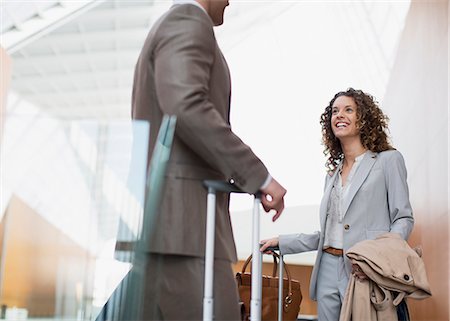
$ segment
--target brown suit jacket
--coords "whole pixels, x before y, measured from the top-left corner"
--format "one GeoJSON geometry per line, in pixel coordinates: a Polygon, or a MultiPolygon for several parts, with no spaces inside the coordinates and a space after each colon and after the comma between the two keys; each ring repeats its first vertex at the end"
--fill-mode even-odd
{"type": "MultiPolygon", "coordinates": [[[[153,234],[147,243],[148,252],[195,256],[204,256],[206,223],[206,204],[207,194],[202,184],[203,179],[211,179],[234,180],[236,185],[248,193],[254,193],[260,188],[268,174],[266,167],[242,141],[232,132],[229,122],[231,88],[229,71],[225,60],[216,42],[211,19],[202,9],[191,4],[175,5],[156,22],[148,35],[136,66],[132,102],[132,118],[150,121],[149,159],[150,159],[163,114],[173,114],[177,116],[176,131],[172,148],[161,206],[153,234]]],[[[229,195],[217,195],[215,257],[235,261],[236,254],[228,208],[229,204],[229,195]]]]}

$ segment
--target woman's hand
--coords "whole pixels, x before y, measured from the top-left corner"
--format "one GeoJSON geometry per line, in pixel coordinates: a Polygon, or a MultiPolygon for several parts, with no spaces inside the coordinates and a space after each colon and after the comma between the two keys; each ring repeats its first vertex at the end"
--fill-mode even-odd
{"type": "Polygon", "coordinates": [[[352,264],[352,274],[354,274],[358,280],[362,281],[363,280],[367,280],[368,278],[368,277],[361,269],[358,264],[352,264]]]}
{"type": "Polygon", "coordinates": [[[269,250],[270,251],[265,250],[269,247],[278,247],[279,243],[279,238],[277,237],[276,237],[269,239],[265,240],[261,240],[260,243],[261,244],[260,251],[265,253],[267,254],[271,254],[273,253],[269,250]]]}

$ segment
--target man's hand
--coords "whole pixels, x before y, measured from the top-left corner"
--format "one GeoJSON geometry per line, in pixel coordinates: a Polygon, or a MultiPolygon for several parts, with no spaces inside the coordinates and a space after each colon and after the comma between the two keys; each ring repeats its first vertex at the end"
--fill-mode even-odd
{"type": "Polygon", "coordinates": [[[272,178],[272,179],[267,187],[261,190],[262,194],[261,201],[264,209],[267,213],[271,210],[275,210],[275,214],[272,219],[273,222],[278,219],[284,209],[284,196],[287,192],[286,189],[281,186],[276,180],[272,178]]]}

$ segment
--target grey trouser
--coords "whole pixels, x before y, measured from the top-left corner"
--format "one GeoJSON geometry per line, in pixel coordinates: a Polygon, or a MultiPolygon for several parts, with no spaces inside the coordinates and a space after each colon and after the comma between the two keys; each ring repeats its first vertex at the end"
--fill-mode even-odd
{"type": "Polygon", "coordinates": [[[338,321],[339,319],[342,302],[344,298],[345,293],[348,282],[348,278],[345,269],[343,256],[335,256],[328,253],[324,252],[321,259],[318,275],[317,284],[318,321],[338,321]]]}
{"type": "MultiPolygon", "coordinates": [[[[130,306],[138,309],[125,314],[124,320],[202,320],[203,310],[204,280],[204,259],[196,257],[158,254],[148,254],[136,262],[131,273],[133,295],[127,295],[128,304],[123,307],[126,311],[130,306]]],[[[230,261],[216,259],[214,263],[214,320],[223,320],[236,321],[240,320],[239,299],[235,278],[230,261]]]]}

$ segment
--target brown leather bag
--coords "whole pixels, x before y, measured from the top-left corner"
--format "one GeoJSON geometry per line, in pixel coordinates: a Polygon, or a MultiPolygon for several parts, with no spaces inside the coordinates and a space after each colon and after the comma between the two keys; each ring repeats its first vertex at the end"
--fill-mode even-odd
{"type": "MultiPolygon", "coordinates": [[[[262,275],[262,314],[261,316],[263,321],[274,321],[278,320],[278,287],[279,279],[276,275],[277,271],[277,257],[279,260],[279,255],[273,252],[273,257],[274,259],[272,276],[262,275]]],[[[283,263],[287,278],[283,278],[283,320],[297,320],[298,315],[300,308],[300,304],[302,300],[302,295],[299,281],[291,279],[290,273],[286,264],[283,263]]],[[[251,282],[251,273],[245,272],[247,267],[252,259],[251,254],[247,259],[242,268],[242,271],[237,273],[236,277],[240,298],[243,303],[243,320],[248,321],[250,317],[251,282]]]]}

